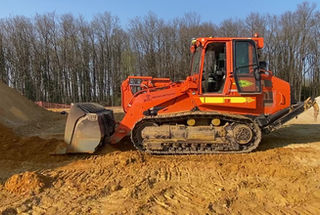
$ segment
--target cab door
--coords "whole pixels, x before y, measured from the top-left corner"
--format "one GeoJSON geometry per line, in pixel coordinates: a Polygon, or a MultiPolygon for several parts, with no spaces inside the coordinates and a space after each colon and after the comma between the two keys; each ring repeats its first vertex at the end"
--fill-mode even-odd
{"type": "Polygon", "coordinates": [[[261,78],[259,70],[258,61],[256,50],[256,45],[254,41],[250,40],[234,40],[233,45],[233,61],[234,59],[233,65],[234,77],[237,88],[239,94],[261,94],[261,78]]]}
{"type": "Polygon", "coordinates": [[[226,77],[227,68],[226,59],[226,42],[214,42],[207,44],[204,50],[203,65],[201,80],[201,93],[209,96],[222,95],[224,89],[226,77]]]}

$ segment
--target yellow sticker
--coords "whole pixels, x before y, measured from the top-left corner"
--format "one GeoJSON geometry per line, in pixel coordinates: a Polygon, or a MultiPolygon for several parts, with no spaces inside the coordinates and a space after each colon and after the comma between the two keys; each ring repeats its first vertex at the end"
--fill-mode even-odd
{"type": "Polygon", "coordinates": [[[214,104],[221,104],[226,103],[226,100],[229,100],[229,103],[250,103],[255,101],[255,97],[200,97],[200,101],[203,103],[214,104]]]}
{"type": "Polygon", "coordinates": [[[254,84],[250,81],[246,80],[239,80],[239,86],[242,87],[248,87],[253,85],[254,84]]]}

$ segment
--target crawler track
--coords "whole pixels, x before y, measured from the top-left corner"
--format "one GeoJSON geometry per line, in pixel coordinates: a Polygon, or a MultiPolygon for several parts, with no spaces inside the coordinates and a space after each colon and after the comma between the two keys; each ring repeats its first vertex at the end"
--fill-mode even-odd
{"type": "Polygon", "coordinates": [[[199,154],[222,153],[243,153],[250,152],[258,147],[261,140],[261,131],[258,125],[251,119],[245,116],[233,115],[228,115],[209,112],[186,112],[171,114],[146,117],[136,123],[131,135],[131,139],[137,149],[143,151],[154,154],[199,154]],[[193,140],[192,141],[186,140],[176,140],[165,139],[161,140],[161,150],[157,144],[157,147],[152,147],[152,143],[146,144],[147,141],[142,138],[141,133],[144,128],[148,126],[175,125],[185,125],[187,128],[186,121],[191,118],[197,121],[208,122],[205,126],[209,126],[212,118],[217,118],[221,120],[226,131],[226,134],[223,138],[226,142],[220,143],[213,141],[204,142],[203,140],[199,141],[193,140]],[[238,125],[246,125],[251,129],[252,137],[248,143],[244,144],[239,144],[236,140],[236,134],[234,134],[234,129],[238,125]]]}

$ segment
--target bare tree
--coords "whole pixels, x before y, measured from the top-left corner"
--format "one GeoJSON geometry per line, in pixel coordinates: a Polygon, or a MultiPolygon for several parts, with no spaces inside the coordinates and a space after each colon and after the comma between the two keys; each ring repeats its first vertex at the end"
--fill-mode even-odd
{"type": "Polygon", "coordinates": [[[190,74],[190,62],[191,56],[189,49],[192,38],[216,36],[229,37],[236,37],[240,36],[251,37],[254,33],[258,33],[265,38],[265,48],[260,52],[261,58],[267,61],[270,69],[278,76],[291,83],[293,91],[293,97],[298,100],[304,99],[308,96],[315,96],[320,94],[320,14],[315,5],[306,2],[298,5],[296,11],[288,11],[280,15],[253,13],[249,14],[245,19],[226,19],[218,25],[208,22],[202,22],[199,13],[187,13],[183,16],[167,21],[150,12],[145,16],[132,19],[128,29],[121,28],[118,17],[114,16],[107,12],[95,16],[92,21],[88,22],[82,16],[76,17],[70,14],[58,16],[54,12],[29,18],[19,16],[0,20],[0,77],[2,81],[15,88],[32,100],[68,103],[82,101],[96,101],[108,105],[120,105],[120,90],[121,82],[129,75],[141,75],[159,77],[168,77],[174,80],[181,80],[190,74]]]}

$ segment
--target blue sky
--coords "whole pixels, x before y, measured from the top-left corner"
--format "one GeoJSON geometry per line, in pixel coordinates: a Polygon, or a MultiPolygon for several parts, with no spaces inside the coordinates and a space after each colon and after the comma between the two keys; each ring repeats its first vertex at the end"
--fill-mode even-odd
{"type": "MultiPolygon", "coordinates": [[[[118,16],[121,22],[122,26],[126,27],[129,20],[137,16],[144,16],[150,11],[156,14],[157,16],[166,20],[170,20],[176,17],[180,17],[189,12],[196,12],[201,15],[201,21],[210,21],[213,23],[218,24],[222,21],[229,18],[243,18],[252,12],[258,12],[262,14],[268,13],[277,15],[287,11],[294,11],[299,4],[304,0],[202,0],[198,1],[194,0],[121,0],[0,0],[0,18],[12,17],[18,15],[23,15],[28,17],[32,17],[37,13],[42,14],[54,11],[58,15],[66,13],[71,13],[77,16],[81,14],[89,20],[96,14],[108,11],[114,16],[118,16]]],[[[320,6],[320,0],[310,0],[309,2],[317,4],[317,10],[320,6]]]]}

